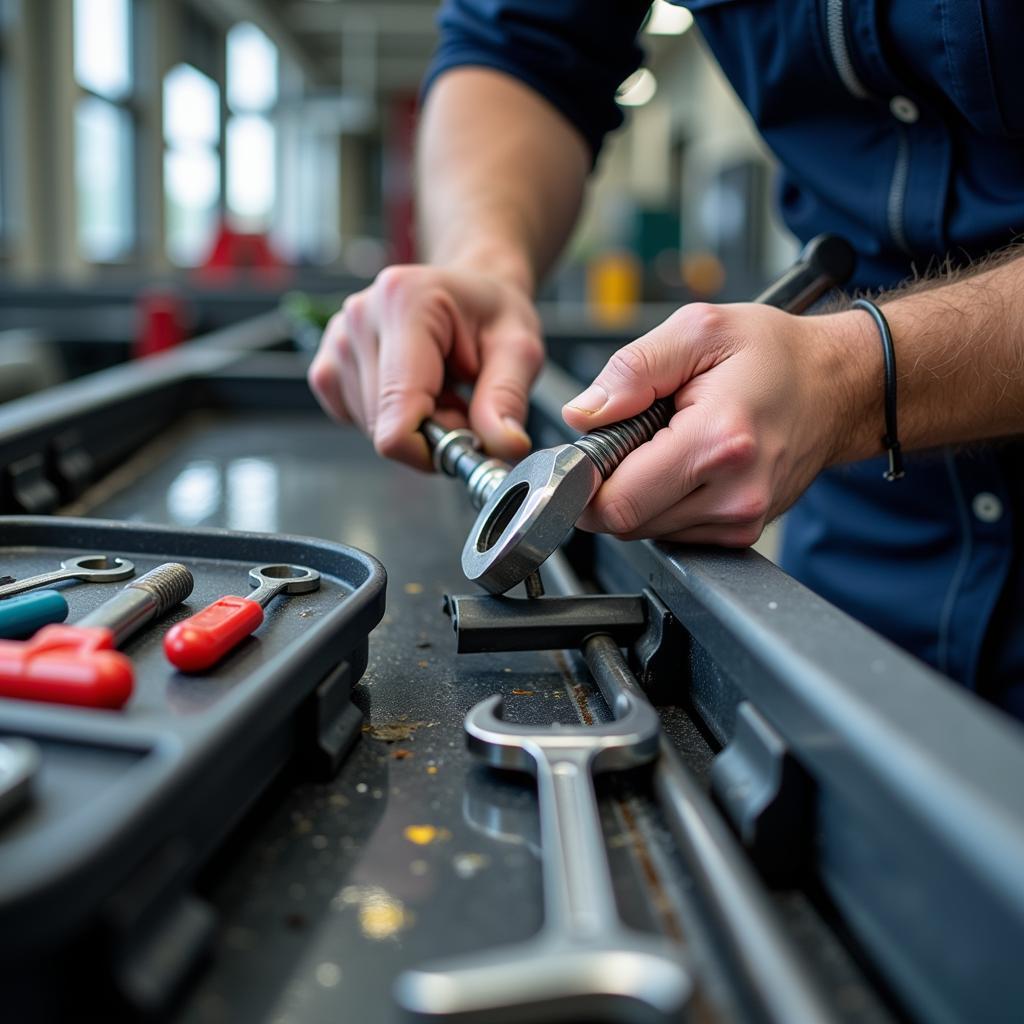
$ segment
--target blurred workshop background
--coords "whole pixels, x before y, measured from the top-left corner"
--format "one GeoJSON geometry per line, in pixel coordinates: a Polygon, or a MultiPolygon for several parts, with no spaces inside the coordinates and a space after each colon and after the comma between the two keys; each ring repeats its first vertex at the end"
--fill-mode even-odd
{"type": "MultiPolygon", "coordinates": [[[[434,0],[0,0],[0,319],[4,398],[134,355],[146,354],[279,303],[313,323],[386,264],[415,258],[411,172],[417,89],[435,42],[434,0]],[[23,367],[24,346],[45,335],[52,344],[23,367]]],[[[737,102],[706,53],[687,11],[657,2],[645,28],[646,66],[620,87],[628,122],[602,155],[587,213],[565,259],[543,292],[545,320],[551,337],[614,341],[636,334],[688,298],[743,299],[790,259],[795,248],[772,216],[772,165],[737,102]]],[[[606,346],[599,345],[574,368],[584,376],[606,346]]]]}

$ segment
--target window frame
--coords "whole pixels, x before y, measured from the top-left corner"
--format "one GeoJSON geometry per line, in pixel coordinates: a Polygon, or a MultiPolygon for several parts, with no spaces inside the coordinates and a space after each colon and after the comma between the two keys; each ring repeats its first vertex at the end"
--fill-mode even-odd
{"type": "Polygon", "coordinates": [[[177,273],[190,273],[202,267],[203,262],[194,265],[177,263],[169,247],[170,236],[167,218],[167,184],[163,177],[168,154],[182,147],[170,145],[164,131],[163,87],[166,74],[182,63],[190,65],[214,82],[218,91],[218,106],[219,128],[216,141],[208,146],[218,162],[218,191],[216,203],[217,226],[224,220],[226,205],[226,123],[227,119],[225,51],[226,30],[220,20],[212,17],[191,4],[182,4],[180,11],[180,44],[176,50],[173,63],[162,70],[160,80],[156,84],[159,94],[159,155],[162,185],[159,200],[161,212],[161,228],[158,248],[162,259],[177,273]]]}

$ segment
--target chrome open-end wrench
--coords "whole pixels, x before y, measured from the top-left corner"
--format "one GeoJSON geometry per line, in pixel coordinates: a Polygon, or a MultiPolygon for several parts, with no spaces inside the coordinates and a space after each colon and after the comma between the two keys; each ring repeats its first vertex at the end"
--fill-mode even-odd
{"type": "Polygon", "coordinates": [[[250,569],[250,586],[257,588],[248,598],[231,595],[223,596],[193,615],[175,624],[165,635],[163,645],[168,660],[182,671],[191,672],[203,671],[213,666],[255,631],[264,622],[264,609],[278,594],[304,594],[320,589],[321,573],[306,567],[287,564],[267,564],[250,569]]]}
{"type": "Polygon", "coordinates": [[[117,557],[111,559],[104,555],[83,555],[63,560],[60,569],[50,572],[0,585],[0,599],[9,597],[62,581],[74,579],[89,582],[113,582],[130,578],[134,572],[134,566],[130,561],[117,557]]]}
{"type": "Polygon", "coordinates": [[[464,724],[471,750],[494,767],[531,772],[537,780],[540,809],[545,918],[542,930],[530,941],[405,972],[396,982],[395,997],[406,1011],[421,1019],[444,1018],[477,1022],[566,1021],[664,1022],[677,1019],[690,997],[693,979],[680,950],[663,937],[640,933],[626,927],[618,915],[593,782],[594,773],[632,768],[652,761],[659,751],[659,717],[647,701],[626,691],[618,702],[615,720],[595,727],[559,726],[544,728],[511,724],[501,718],[501,696],[488,697],[470,711],[464,724]]]}

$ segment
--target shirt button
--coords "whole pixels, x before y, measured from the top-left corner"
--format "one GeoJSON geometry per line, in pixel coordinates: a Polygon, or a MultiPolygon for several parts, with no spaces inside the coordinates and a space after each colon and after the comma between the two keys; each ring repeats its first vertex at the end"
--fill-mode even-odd
{"type": "Polygon", "coordinates": [[[996,495],[990,492],[980,492],[974,498],[972,504],[972,510],[977,519],[985,523],[995,523],[1002,517],[1003,511],[1002,503],[996,495]]]}
{"type": "Polygon", "coordinates": [[[917,122],[920,116],[918,107],[912,100],[902,95],[894,96],[890,101],[889,106],[890,111],[895,118],[906,124],[911,124],[917,122]]]}

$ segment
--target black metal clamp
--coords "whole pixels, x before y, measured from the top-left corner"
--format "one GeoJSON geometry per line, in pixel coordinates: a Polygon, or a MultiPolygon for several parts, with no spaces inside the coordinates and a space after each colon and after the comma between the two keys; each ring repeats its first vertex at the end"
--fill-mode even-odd
{"type": "Polygon", "coordinates": [[[610,636],[619,647],[627,649],[640,683],[648,690],[656,686],[668,667],[676,672],[685,661],[683,654],[687,636],[672,614],[651,590],[638,594],[602,594],[521,598],[487,595],[445,595],[444,610],[451,619],[456,636],[458,653],[479,653],[581,649],[589,638],[600,635],[610,636]]]}

